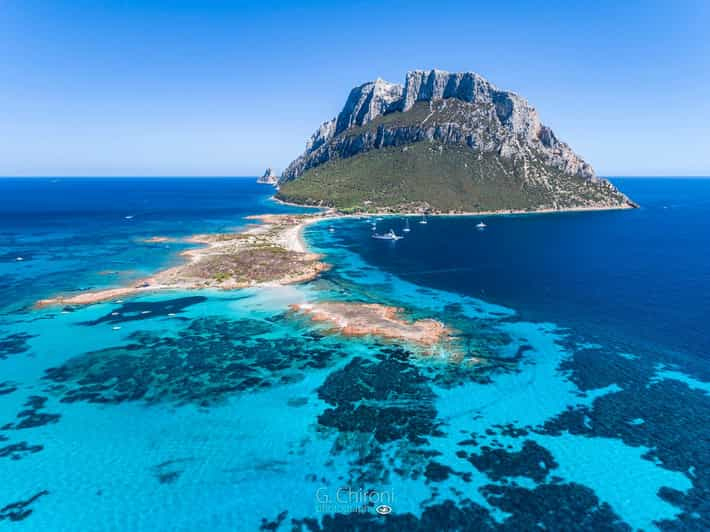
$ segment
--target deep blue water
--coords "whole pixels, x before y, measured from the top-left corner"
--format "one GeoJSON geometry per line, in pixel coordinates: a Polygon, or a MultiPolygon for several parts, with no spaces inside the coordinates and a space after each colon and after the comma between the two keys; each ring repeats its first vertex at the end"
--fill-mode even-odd
{"type": "MultiPolygon", "coordinates": [[[[705,530],[710,528],[710,389],[704,317],[710,306],[709,236],[710,180],[619,179],[617,184],[643,207],[632,211],[488,217],[485,231],[475,229],[478,218],[431,218],[425,226],[411,218],[411,233],[396,243],[373,240],[366,221],[352,218],[309,226],[304,237],[333,267],[311,283],[285,287],[259,287],[229,292],[169,292],[76,308],[31,308],[35,300],[61,292],[117,285],[176,262],[185,243],[144,243],[149,236],[174,236],[244,227],[250,214],[296,210],[270,201],[271,188],[247,179],[68,179],[0,180],[0,479],[0,527],[22,530],[705,530]],[[290,304],[325,300],[380,302],[400,307],[405,317],[442,319],[454,332],[450,342],[427,349],[370,338],[346,338],[289,312],[290,304]],[[386,518],[374,511],[380,502],[392,506],[386,518]]],[[[379,230],[401,229],[403,218],[378,220],[379,230]]]]}
{"type": "MultiPolygon", "coordinates": [[[[412,232],[403,240],[392,244],[366,238],[371,228],[366,224],[355,225],[353,230],[338,233],[338,242],[359,254],[369,263],[414,283],[477,297],[516,309],[524,318],[536,321],[552,321],[604,337],[613,336],[689,354],[707,361],[710,357],[710,337],[707,332],[707,316],[710,309],[710,179],[616,178],[615,183],[642,207],[636,210],[550,215],[502,216],[485,218],[488,226],[483,232],[474,228],[480,219],[430,218],[425,226],[411,222],[412,232]]],[[[401,233],[404,219],[388,220],[379,223],[381,230],[392,228],[401,233]]]]}

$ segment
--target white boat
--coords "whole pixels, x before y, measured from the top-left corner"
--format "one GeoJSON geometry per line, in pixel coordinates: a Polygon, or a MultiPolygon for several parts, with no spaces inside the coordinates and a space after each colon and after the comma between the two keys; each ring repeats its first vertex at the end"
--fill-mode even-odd
{"type": "Polygon", "coordinates": [[[476,225],[475,227],[479,229],[483,229],[487,227],[487,224],[486,224],[482,221],[477,224],[476,225]]]}
{"type": "Polygon", "coordinates": [[[329,227],[328,231],[330,232],[334,232],[335,230],[335,228],[333,227],[329,227]]]}
{"type": "Polygon", "coordinates": [[[420,224],[427,224],[428,222],[425,214],[423,218],[423,219],[418,222],[420,224]]]}
{"type": "Polygon", "coordinates": [[[128,215],[124,217],[124,219],[129,220],[130,220],[134,218],[134,215],[128,215]]]}
{"type": "Polygon", "coordinates": [[[403,228],[403,232],[410,232],[411,230],[409,223],[409,219],[407,217],[406,220],[405,227],[403,228]]]}
{"type": "Polygon", "coordinates": [[[19,256],[14,260],[19,261],[23,261],[24,259],[23,257],[19,256]]]}
{"type": "Polygon", "coordinates": [[[376,233],[372,235],[372,238],[383,240],[390,240],[394,241],[399,240],[404,238],[403,236],[397,235],[396,234],[391,228],[387,233],[383,234],[378,234],[376,233]]]}

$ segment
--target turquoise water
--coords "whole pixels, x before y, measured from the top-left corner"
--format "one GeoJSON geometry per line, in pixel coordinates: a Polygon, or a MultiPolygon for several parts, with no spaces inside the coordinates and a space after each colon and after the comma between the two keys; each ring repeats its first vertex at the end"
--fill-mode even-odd
{"type": "MultiPolygon", "coordinates": [[[[0,527],[28,530],[358,530],[707,529],[710,524],[710,454],[707,422],[710,406],[706,340],[697,329],[709,289],[703,211],[710,203],[709,182],[619,181],[619,185],[645,207],[633,212],[489,218],[485,232],[474,230],[475,218],[430,219],[394,245],[369,238],[370,226],[354,218],[308,228],[306,238],[334,268],[308,285],[221,292],[170,293],[73,309],[30,309],[30,302],[53,293],[107,285],[174,262],[180,245],[143,245],[140,238],[243,227],[245,215],[287,209],[268,201],[268,188],[237,180],[70,181],[64,194],[51,187],[63,183],[0,181],[2,215],[0,354],[0,527]],[[424,352],[374,339],[349,339],[330,335],[287,311],[291,303],[332,299],[382,302],[399,306],[412,318],[437,317],[456,329],[455,351],[466,356],[460,363],[447,348],[424,352]],[[393,510],[382,517],[373,509],[384,502],[393,510]],[[574,235],[586,244],[583,248],[558,235],[574,235]],[[695,219],[694,228],[685,228],[677,216],[695,219]],[[551,249],[539,252],[541,234],[551,249]]],[[[387,219],[378,224],[399,227],[401,220],[387,219]]]]}

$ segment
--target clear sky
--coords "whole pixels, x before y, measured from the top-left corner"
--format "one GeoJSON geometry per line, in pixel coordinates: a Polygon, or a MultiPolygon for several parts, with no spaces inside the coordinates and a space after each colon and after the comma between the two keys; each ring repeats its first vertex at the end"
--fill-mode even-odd
{"type": "Polygon", "coordinates": [[[304,149],[305,140],[320,123],[338,113],[351,87],[378,77],[402,83],[407,70],[433,67],[453,71],[475,70],[503,88],[519,92],[538,109],[543,120],[603,175],[710,175],[710,1],[507,1],[402,1],[300,2],[188,0],[0,0],[0,175],[257,175],[268,165],[280,170],[304,149]]]}

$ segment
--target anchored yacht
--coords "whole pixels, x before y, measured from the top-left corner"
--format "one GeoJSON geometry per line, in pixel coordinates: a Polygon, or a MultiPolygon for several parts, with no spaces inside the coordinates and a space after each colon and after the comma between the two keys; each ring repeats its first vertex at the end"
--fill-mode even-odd
{"type": "Polygon", "coordinates": [[[387,233],[383,234],[378,234],[376,233],[372,235],[372,238],[376,239],[385,240],[390,240],[394,241],[399,240],[405,238],[402,236],[398,235],[393,231],[395,230],[390,229],[387,233]]]}

